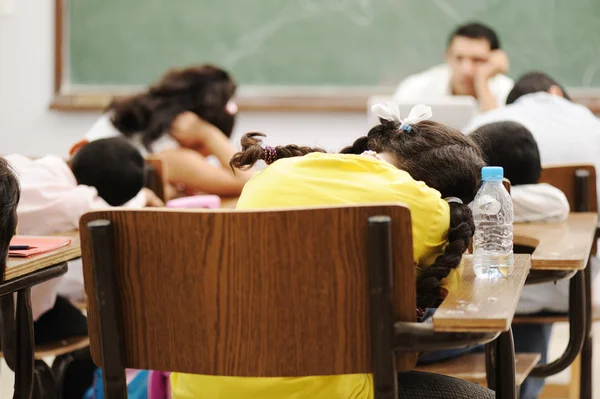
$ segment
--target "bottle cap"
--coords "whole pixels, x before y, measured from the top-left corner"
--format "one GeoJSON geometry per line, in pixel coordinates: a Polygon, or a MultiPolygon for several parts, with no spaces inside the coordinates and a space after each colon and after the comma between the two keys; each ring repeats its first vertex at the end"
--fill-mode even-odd
{"type": "Polygon", "coordinates": [[[487,167],[483,167],[482,170],[482,180],[485,181],[502,181],[504,172],[502,167],[494,166],[489,166],[487,167]]]}

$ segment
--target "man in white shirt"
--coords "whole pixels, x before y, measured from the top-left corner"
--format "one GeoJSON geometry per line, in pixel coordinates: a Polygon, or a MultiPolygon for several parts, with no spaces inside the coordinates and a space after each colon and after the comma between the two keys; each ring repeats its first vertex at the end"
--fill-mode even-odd
{"type": "Polygon", "coordinates": [[[500,50],[499,40],[495,32],[490,28],[482,24],[473,22],[460,26],[451,34],[445,56],[447,60],[445,64],[433,67],[421,73],[410,76],[400,83],[393,96],[395,101],[422,101],[455,95],[476,97],[482,111],[487,111],[503,105],[507,96],[513,85],[513,81],[505,75],[509,68],[508,58],[504,52],[500,50]]]}
{"type": "MultiPolygon", "coordinates": [[[[465,131],[467,133],[489,123],[500,121],[513,121],[521,124],[531,131],[539,147],[542,165],[578,163],[590,163],[595,165],[597,171],[600,171],[600,120],[585,106],[572,102],[566,92],[555,80],[543,73],[537,72],[531,72],[522,76],[515,84],[507,99],[507,106],[476,116],[465,131]]],[[[600,186],[600,179],[596,182],[600,186]]]]}

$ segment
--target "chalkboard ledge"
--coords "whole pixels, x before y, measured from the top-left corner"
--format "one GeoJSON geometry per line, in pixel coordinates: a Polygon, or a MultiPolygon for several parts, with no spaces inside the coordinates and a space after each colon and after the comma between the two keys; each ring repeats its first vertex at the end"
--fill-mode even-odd
{"type": "MultiPolygon", "coordinates": [[[[360,113],[366,112],[367,102],[370,95],[381,95],[390,94],[391,90],[386,92],[381,90],[373,91],[368,94],[361,91],[349,92],[340,89],[339,93],[331,92],[324,94],[311,95],[305,92],[290,94],[259,94],[253,95],[241,94],[236,98],[240,111],[271,112],[337,112],[360,113]]],[[[129,94],[121,92],[110,93],[106,92],[78,92],[74,93],[60,93],[56,94],[49,108],[56,111],[77,112],[96,112],[104,110],[113,98],[117,98],[129,94]]],[[[573,100],[586,106],[596,115],[600,115],[600,90],[577,89],[569,91],[573,100]]]]}
{"type": "MultiPolygon", "coordinates": [[[[239,109],[243,111],[292,112],[366,112],[367,101],[370,95],[366,93],[343,93],[337,94],[332,93],[313,95],[303,93],[287,94],[270,94],[248,95],[241,94],[236,97],[239,109]]],[[[54,111],[100,111],[105,109],[112,99],[127,95],[127,93],[111,93],[93,92],[61,94],[56,95],[50,107],[54,111]]],[[[382,95],[381,91],[374,94],[382,95]]]]}

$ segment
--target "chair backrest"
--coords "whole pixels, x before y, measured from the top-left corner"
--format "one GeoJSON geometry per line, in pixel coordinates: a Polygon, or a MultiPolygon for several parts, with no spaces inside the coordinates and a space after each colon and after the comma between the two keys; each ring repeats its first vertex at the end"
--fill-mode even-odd
{"type": "MultiPolygon", "coordinates": [[[[415,321],[415,282],[410,213],[406,207],[399,205],[371,205],[365,206],[246,212],[187,210],[116,210],[92,212],[82,217],[80,226],[91,352],[95,362],[108,374],[123,367],[226,376],[295,376],[367,373],[372,370],[369,298],[369,271],[373,269],[373,247],[381,244],[392,249],[392,315],[398,321],[415,321]],[[374,240],[369,220],[373,216],[389,216],[393,233],[383,240],[374,240]]],[[[414,360],[414,354],[408,354],[397,361],[414,360]]]]}
{"type": "Polygon", "coordinates": [[[147,172],[146,175],[146,182],[145,186],[154,192],[157,196],[160,199],[164,202],[166,202],[166,198],[164,176],[164,166],[162,162],[159,158],[150,157],[146,159],[147,172]]]}
{"type": "Polygon", "coordinates": [[[570,207],[572,212],[580,212],[584,211],[593,212],[598,212],[598,202],[596,182],[596,175],[595,166],[587,164],[576,165],[572,164],[570,165],[561,165],[545,167],[542,170],[540,182],[549,184],[561,190],[566,196],[569,202],[570,207]]]}
{"type": "Polygon", "coordinates": [[[508,178],[503,178],[503,180],[502,182],[505,188],[508,192],[509,193],[511,193],[511,185],[510,180],[506,179],[508,178]]]}

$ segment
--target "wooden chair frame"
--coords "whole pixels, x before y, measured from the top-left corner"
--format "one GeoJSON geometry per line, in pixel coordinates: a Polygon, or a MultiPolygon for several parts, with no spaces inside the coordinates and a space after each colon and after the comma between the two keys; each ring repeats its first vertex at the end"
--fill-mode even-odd
{"type": "MultiPolygon", "coordinates": [[[[409,213],[407,208],[397,205],[373,205],[367,206],[260,212],[185,211],[119,210],[95,212],[85,215],[81,221],[82,252],[90,329],[90,346],[94,360],[103,370],[105,396],[112,398],[126,398],[125,367],[159,369],[167,366],[169,370],[203,374],[261,376],[296,376],[356,373],[373,373],[375,399],[394,399],[398,397],[397,372],[413,369],[417,351],[462,347],[490,341],[497,337],[497,333],[435,333],[432,326],[414,322],[415,314],[414,275],[409,213]],[[347,234],[352,244],[365,240],[356,254],[362,254],[357,261],[346,255],[342,263],[356,263],[347,270],[361,270],[368,282],[357,283],[340,273],[338,283],[361,287],[356,293],[364,299],[356,302],[357,314],[368,315],[360,328],[365,334],[354,335],[352,339],[364,338],[367,342],[350,341],[343,349],[344,360],[326,357],[335,353],[324,347],[326,365],[305,362],[302,354],[293,362],[287,362],[284,367],[266,359],[259,371],[244,369],[244,358],[252,350],[243,348],[248,342],[239,341],[236,351],[237,368],[224,361],[227,354],[220,353],[223,362],[216,364],[203,363],[197,354],[183,367],[179,364],[186,355],[181,350],[176,361],[158,361],[147,345],[152,344],[153,332],[130,322],[135,319],[142,323],[150,317],[152,305],[144,302],[145,314],[135,316],[135,301],[144,295],[125,291],[123,277],[134,270],[141,279],[141,264],[147,270],[155,270],[159,261],[154,254],[143,256],[131,248],[147,239],[158,245],[170,223],[178,219],[191,223],[206,222],[197,229],[210,229],[211,238],[198,231],[193,232],[197,246],[194,255],[202,250],[213,251],[202,243],[214,238],[221,246],[220,268],[235,261],[236,246],[245,244],[218,239],[232,228],[250,224],[262,234],[258,241],[279,233],[260,230],[260,226],[278,220],[287,225],[288,232],[298,220],[323,221],[311,231],[300,231],[304,239],[288,243],[288,248],[277,248],[284,253],[294,246],[308,246],[306,237],[318,231],[324,234],[347,234]],[[136,237],[127,232],[140,231],[149,220],[161,224],[161,231],[136,237]],[[352,229],[334,232],[328,225],[332,220],[352,229]],[[320,370],[307,369],[308,363],[320,370]]],[[[281,353],[263,352],[263,357],[282,357],[281,353]]],[[[187,295],[174,289],[170,291],[174,297],[187,295]]],[[[331,248],[337,257],[346,250],[331,248]]],[[[181,245],[190,245],[193,241],[182,239],[181,245]]],[[[152,280],[152,276],[144,274],[144,282],[152,280]]],[[[189,259],[194,263],[201,258],[189,259]]],[[[169,347],[172,341],[163,343],[169,347]]],[[[336,265],[321,265],[331,268],[336,265]]],[[[196,275],[184,277],[194,279],[196,275]]],[[[253,261],[248,264],[260,265],[253,261]]]]}

